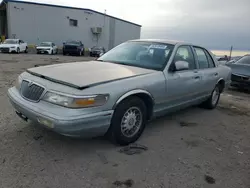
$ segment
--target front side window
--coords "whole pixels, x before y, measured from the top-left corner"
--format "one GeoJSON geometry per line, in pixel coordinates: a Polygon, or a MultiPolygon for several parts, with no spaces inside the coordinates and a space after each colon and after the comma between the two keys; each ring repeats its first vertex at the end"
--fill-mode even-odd
{"type": "Polygon", "coordinates": [[[100,61],[109,62],[113,63],[126,65],[139,67],[157,70],[163,70],[165,67],[172,53],[174,47],[175,46],[171,44],[146,42],[126,42],[114,48],[106,53],[98,59],[100,61]]]}
{"type": "Polygon", "coordinates": [[[250,56],[248,55],[249,56],[244,56],[238,60],[235,64],[241,64],[250,65],[250,56]]]}
{"type": "Polygon", "coordinates": [[[179,61],[185,61],[189,63],[189,69],[191,70],[196,69],[196,65],[195,61],[194,56],[190,47],[188,46],[183,46],[179,47],[175,56],[174,61],[174,62],[179,61]]]}
{"type": "Polygon", "coordinates": [[[202,48],[194,47],[195,52],[197,56],[199,67],[201,69],[209,68],[209,63],[207,59],[207,57],[203,49],[202,48]]]}

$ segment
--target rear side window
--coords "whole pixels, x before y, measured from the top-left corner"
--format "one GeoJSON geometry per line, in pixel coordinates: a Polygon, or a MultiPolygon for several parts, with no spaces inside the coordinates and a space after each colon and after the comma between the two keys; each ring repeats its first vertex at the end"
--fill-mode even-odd
{"type": "Polygon", "coordinates": [[[215,67],[214,61],[213,60],[210,54],[205,50],[204,50],[206,54],[208,61],[210,69],[211,68],[215,67]]]}
{"type": "Polygon", "coordinates": [[[199,67],[201,69],[209,68],[209,64],[205,51],[201,48],[194,47],[194,50],[197,56],[199,67]]]}

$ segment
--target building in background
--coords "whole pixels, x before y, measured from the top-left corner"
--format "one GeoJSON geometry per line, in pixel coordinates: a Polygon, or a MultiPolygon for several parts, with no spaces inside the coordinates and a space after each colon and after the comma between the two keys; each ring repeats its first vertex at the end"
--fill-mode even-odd
{"type": "Polygon", "coordinates": [[[128,40],[140,38],[141,26],[137,24],[89,9],[69,7],[56,5],[45,4],[30,2],[11,0],[3,0],[0,6],[0,36],[4,35],[8,38],[19,38],[26,41],[30,44],[37,44],[43,41],[50,41],[55,43],[60,47],[65,40],[81,40],[85,46],[89,48],[96,45],[105,47],[108,50],[121,43],[128,40]]]}

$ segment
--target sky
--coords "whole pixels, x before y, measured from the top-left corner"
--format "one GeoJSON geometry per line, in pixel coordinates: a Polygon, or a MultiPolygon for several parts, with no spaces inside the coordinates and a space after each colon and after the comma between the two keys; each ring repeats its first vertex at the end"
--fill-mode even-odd
{"type": "Polygon", "coordinates": [[[83,0],[32,0],[30,1],[70,6],[93,9],[103,13],[106,9],[107,14],[121,18],[142,25],[141,38],[154,38],[178,40],[190,42],[201,45],[214,50],[228,50],[232,44],[235,50],[250,50],[250,0],[91,0],[87,1],[83,0]]]}

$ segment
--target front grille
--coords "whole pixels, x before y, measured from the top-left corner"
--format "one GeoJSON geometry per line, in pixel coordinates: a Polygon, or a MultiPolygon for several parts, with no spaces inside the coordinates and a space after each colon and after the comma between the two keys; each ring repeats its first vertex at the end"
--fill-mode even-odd
{"type": "Polygon", "coordinates": [[[63,47],[68,50],[76,50],[77,48],[77,46],[73,46],[70,45],[63,47]]]}
{"type": "Polygon", "coordinates": [[[39,86],[35,84],[24,80],[23,82],[22,80],[21,89],[21,93],[23,97],[32,101],[38,101],[40,98],[43,92],[44,92],[44,88],[39,86]]]}
{"type": "Polygon", "coordinates": [[[9,52],[9,48],[0,48],[0,51],[3,52],[9,52]]]}
{"type": "Polygon", "coordinates": [[[231,80],[234,81],[250,81],[250,78],[246,76],[242,76],[233,74],[231,76],[231,80]]]}

